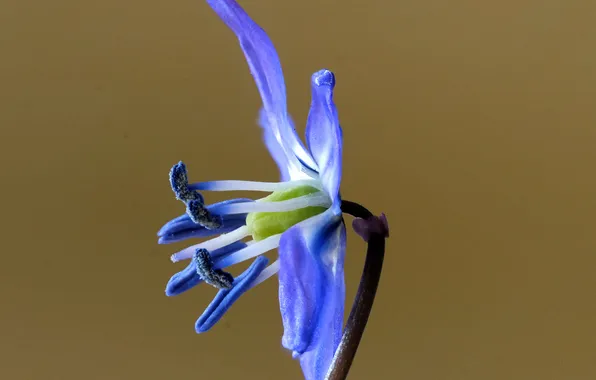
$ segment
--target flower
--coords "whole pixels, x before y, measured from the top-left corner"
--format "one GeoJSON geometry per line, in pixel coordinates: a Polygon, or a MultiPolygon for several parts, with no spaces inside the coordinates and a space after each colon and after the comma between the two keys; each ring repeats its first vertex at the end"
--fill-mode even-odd
{"type": "Polygon", "coordinates": [[[189,184],[186,167],[182,162],[175,164],[170,173],[170,182],[176,197],[186,205],[186,213],[166,223],[158,233],[160,243],[164,244],[192,238],[220,235],[172,254],[172,261],[191,260],[186,268],[172,277],[165,288],[168,296],[178,295],[203,281],[219,289],[214,299],[197,321],[195,327],[198,334],[209,330],[243,293],[277,273],[279,280],[279,300],[284,332],[281,343],[300,361],[306,379],[320,379],[325,376],[341,337],[343,321],[345,291],[343,269],[346,233],[342,217],[339,190],[341,175],[342,133],[333,99],[335,76],[330,70],[321,70],[311,75],[312,101],[307,121],[306,138],[308,145],[307,149],[297,135],[287,111],[284,79],[278,56],[268,36],[234,0],[206,0],[238,38],[263,102],[259,118],[264,141],[281,172],[281,182],[215,181],[189,184]],[[237,199],[206,205],[201,191],[232,191],[236,190],[264,191],[272,194],[260,199],[237,199]],[[235,279],[223,269],[251,258],[256,258],[248,269],[235,279]],[[269,266],[263,254],[278,247],[279,258],[269,266]],[[251,236],[249,243],[242,240],[251,236]]]}

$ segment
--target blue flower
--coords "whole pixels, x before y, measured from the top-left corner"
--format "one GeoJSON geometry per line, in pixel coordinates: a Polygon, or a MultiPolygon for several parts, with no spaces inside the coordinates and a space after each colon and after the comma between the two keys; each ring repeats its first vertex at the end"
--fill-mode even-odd
{"type": "Polygon", "coordinates": [[[342,133],[333,99],[334,75],[330,70],[321,70],[311,75],[312,101],[307,121],[306,136],[308,149],[297,136],[287,109],[284,79],[278,56],[272,43],[264,32],[234,0],[206,0],[238,38],[263,102],[259,119],[264,141],[281,173],[281,182],[215,181],[189,184],[185,165],[181,162],[175,165],[170,172],[170,182],[176,198],[185,203],[186,213],[168,222],[158,233],[160,243],[170,243],[192,238],[218,236],[172,254],[172,261],[191,260],[186,268],[172,277],[165,288],[168,296],[178,295],[204,281],[220,290],[196,323],[196,331],[201,333],[210,329],[243,293],[277,273],[279,280],[279,301],[284,330],[282,344],[300,361],[306,379],[322,379],[325,375],[341,338],[345,295],[343,267],[345,251],[346,232],[341,213],[339,192],[342,164],[342,133]],[[201,191],[233,191],[237,190],[265,191],[272,194],[257,200],[237,199],[206,205],[201,191]],[[235,279],[223,269],[251,258],[256,258],[248,269],[235,279]],[[278,248],[279,258],[270,266],[262,254],[278,248]],[[242,240],[252,236],[248,243],[242,240]]]}

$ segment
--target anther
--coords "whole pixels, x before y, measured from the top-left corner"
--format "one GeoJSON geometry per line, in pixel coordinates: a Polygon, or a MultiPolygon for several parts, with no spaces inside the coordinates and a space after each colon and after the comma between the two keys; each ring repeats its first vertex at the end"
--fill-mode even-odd
{"type": "Polygon", "coordinates": [[[188,181],[187,170],[185,164],[181,161],[174,165],[171,170],[169,175],[171,187],[175,194],[177,199],[182,201],[186,203],[193,200],[199,200],[203,202],[202,196],[198,192],[190,190],[188,186],[188,181]]]}
{"type": "Polygon", "coordinates": [[[219,269],[214,269],[213,262],[209,253],[206,249],[199,248],[195,251],[194,260],[196,264],[196,270],[200,277],[207,283],[219,289],[231,289],[233,284],[234,279],[232,275],[219,269]]]}
{"type": "Polygon", "coordinates": [[[187,204],[187,209],[186,211],[188,215],[192,220],[194,222],[201,225],[206,228],[211,230],[218,229],[222,227],[222,219],[220,216],[211,214],[207,208],[206,208],[201,200],[197,199],[198,200],[190,200],[187,204]]]}

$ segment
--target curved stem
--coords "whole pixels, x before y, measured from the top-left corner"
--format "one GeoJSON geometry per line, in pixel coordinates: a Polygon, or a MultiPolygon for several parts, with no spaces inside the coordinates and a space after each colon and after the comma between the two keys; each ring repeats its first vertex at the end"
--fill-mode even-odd
{"type": "MultiPolygon", "coordinates": [[[[346,379],[357,350],[369,317],[373,304],[382,269],[385,246],[385,236],[378,233],[372,233],[368,241],[368,248],[363,272],[357,293],[339,345],[337,349],[325,380],[342,380],[346,379]]],[[[369,210],[359,204],[348,201],[342,201],[342,211],[359,218],[368,219],[374,216],[369,210]]]]}

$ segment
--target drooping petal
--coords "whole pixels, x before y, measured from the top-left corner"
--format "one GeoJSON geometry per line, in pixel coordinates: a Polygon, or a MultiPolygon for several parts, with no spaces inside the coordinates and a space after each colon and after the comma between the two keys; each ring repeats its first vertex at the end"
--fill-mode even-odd
{"type": "Polygon", "coordinates": [[[282,344],[300,358],[306,380],[321,380],[330,364],[341,337],[343,322],[345,291],[343,266],[345,253],[345,226],[341,217],[328,210],[293,227],[284,233],[280,242],[279,253],[280,266],[279,277],[279,291],[280,307],[284,329],[282,344]]]}
{"type": "Polygon", "coordinates": [[[252,263],[248,269],[235,279],[232,288],[219,290],[217,294],[211,303],[196,322],[195,329],[197,333],[205,332],[215,325],[239,297],[245,292],[252,287],[254,281],[265,268],[268,262],[267,257],[260,256],[252,263]]]}
{"type": "MultiPolygon", "coordinates": [[[[198,273],[195,261],[193,259],[185,269],[173,275],[168,282],[166,286],[166,296],[174,296],[182,293],[199,284],[202,280],[198,273]]],[[[220,259],[237,251],[247,246],[243,241],[239,241],[214,251],[210,253],[212,260],[220,259]]]]}
{"type": "Polygon", "coordinates": [[[279,147],[287,158],[292,175],[300,175],[302,166],[300,160],[312,168],[316,168],[316,164],[297,135],[287,114],[286,93],[283,73],[277,53],[271,41],[262,28],[251,19],[235,0],[207,0],[208,3],[238,38],[251,72],[261,96],[263,102],[264,116],[260,117],[261,125],[272,134],[265,133],[265,138],[269,140],[268,146],[271,150],[273,143],[271,139],[274,138],[279,145],[273,149],[272,155],[277,156],[279,147]]]}
{"type": "Polygon", "coordinates": [[[337,110],[333,101],[333,91],[335,84],[334,74],[328,70],[321,70],[313,74],[311,83],[312,91],[312,97],[311,106],[307,121],[306,137],[309,148],[318,165],[320,178],[325,188],[334,201],[335,212],[339,212],[339,188],[341,179],[342,163],[342,132],[338,117],[337,110]]]}

